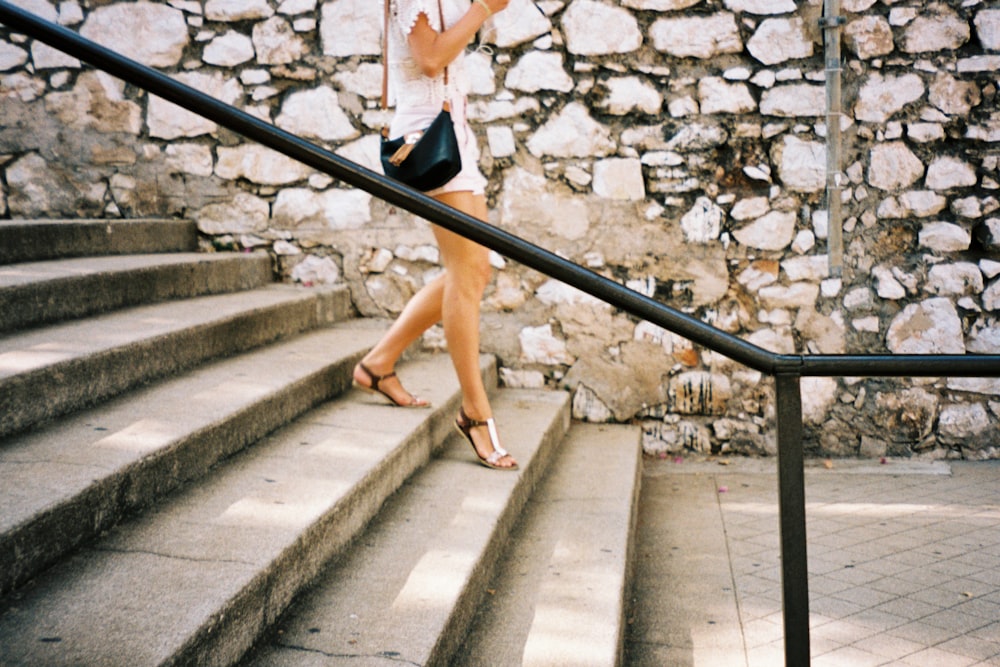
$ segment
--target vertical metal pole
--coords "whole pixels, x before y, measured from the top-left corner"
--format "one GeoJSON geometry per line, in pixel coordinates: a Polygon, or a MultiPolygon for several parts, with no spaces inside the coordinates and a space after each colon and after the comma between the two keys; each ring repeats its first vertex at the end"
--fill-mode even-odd
{"type": "Polygon", "coordinates": [[[804,457],[802,441],[802,412],[800,375],[796,373],[779,373],[775,375],[776,385],[779,506],[782,568],[782,588],[785,658],[785,667],[807,667],[810,663],[809,608],[804,477],[804,457]]]}
{"type": "Polygon", "coordinates": [[[827,141],[826,192],[828,219],[828,259],[831,275],[838,276],[842,273],[843,251],[841,197],[843,178],[841,170],[841,153],[842,149],[841,128],[841,37],[840,32],[845,20],[840,14],[840,0],[824,0],[824,10],[821,25],[823,29],[825,48],[826,100],[826,125],[827,141]]]}

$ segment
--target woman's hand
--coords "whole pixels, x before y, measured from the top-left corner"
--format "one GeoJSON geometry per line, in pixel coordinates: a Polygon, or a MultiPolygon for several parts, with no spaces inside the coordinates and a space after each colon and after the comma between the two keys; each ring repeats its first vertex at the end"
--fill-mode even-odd
{"type": "MultiPolygon", "coordinates": [[[[483,0],[489,9],[491,14],[494,14],[505,9],[509,5],[509,0],[483,0]]],[[[476,0],[477,3],[480,0],[476,0]]]]}

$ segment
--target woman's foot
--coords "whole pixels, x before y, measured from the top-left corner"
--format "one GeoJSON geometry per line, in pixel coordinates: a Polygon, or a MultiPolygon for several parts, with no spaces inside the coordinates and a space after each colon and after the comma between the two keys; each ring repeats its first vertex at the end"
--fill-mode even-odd
{"type": "Polygon", "coordinates": [[[403,388],[395,372],[391,371],[382,375],[377,374],[361,361],[355,367],[353,373],[353,383],[364,391],[380,394],[397,407],[416,408],[426,408],[430,406],[429,402],[411,394],[403,388]]]}
{"type": "Polygon", "coordinates": [[[503,470],[518,470],[518,465],[512,456],[501,447],[494,420],[492,417],[485,420],[478,420],[470,418],[462,407],[455,422],[457,430],[467,439],[480,463],[492,469],[503,470]],[[477,439],[482,443],[485,435],[488,447],[483,444],[477,445],[477,439]],[[475,433],[479,438],[474,437],[475,433]]]}

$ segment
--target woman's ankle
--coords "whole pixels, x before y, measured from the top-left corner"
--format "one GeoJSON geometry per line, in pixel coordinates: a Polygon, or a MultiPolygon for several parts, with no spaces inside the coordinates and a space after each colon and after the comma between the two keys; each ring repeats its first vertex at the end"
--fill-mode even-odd
{"type": "Polygon", "coordinates": [[[488,404],[483,408],[480,406],[470,406],[463,403],[461,406],[461,411],[467,419],[473,421],[484,422],[493,416],[491,408],[488,404]]]}

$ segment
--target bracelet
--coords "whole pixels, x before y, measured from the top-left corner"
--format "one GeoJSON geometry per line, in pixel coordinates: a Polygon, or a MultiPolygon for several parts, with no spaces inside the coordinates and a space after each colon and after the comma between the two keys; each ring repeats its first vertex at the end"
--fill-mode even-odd
{"type": "Polygon", "coordinates": [[[474,0],[483,7],[487,14],[487,18],[492,17],[493,12],[485,0],[474,0]]]}

